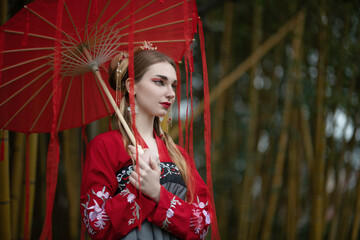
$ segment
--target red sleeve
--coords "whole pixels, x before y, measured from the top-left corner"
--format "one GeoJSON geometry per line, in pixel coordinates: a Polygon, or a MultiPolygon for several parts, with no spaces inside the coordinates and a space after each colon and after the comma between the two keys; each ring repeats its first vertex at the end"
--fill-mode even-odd
{"type": "Polygon", "coordinates": [[[116,173],[120,167],[122,160],[125,156],[128,157],[123,146],[119,146],[122,142],[115,138],[107,138],[100,135],[91,141],[88,147],[86,156],[81,189],[81,204],[80,208],[82,217],[82,221],[92,239],[119,239],[126,235],[133,229],[138,226],[139,221],[146,219],[155,206],[156,203],[142,195],[139,196],[138,192],[132,184],[127,184],[127,187],[118,194],[114,195],[118,187],[118,183],[116,177],[116,173]]]}
{"type": "MultiPolygon", "coordinates": [[[[160,195],[160,200],[153,213],[148,217],[149,221],[170,232],[181,239],[203,239],[206,237],[209,226],[211,222],[211,218],[209,208],[209,196],[207,187],[195,168],[190,173],[194,176],[195,186],[194,200],[191,204],[185,201],[173,194],[168,192],[162,185],[160,195]]],[[[188,165],[192,166],[189,156],[183,150],[182,152],[189,164],[188,165]]]]}

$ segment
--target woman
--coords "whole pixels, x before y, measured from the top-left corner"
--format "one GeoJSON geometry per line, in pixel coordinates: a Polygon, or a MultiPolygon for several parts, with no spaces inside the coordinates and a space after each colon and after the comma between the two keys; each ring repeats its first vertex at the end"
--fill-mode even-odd
{"type": "MultiPolygon", "coordinates": [[[[136,156],[136,151],[120,123],[119,129],[98,135],[89,144],[83,174],[81,192],[81,205],[82,221],[90,236],[95,239],[204,239],[211,221],[208,203],[208,193],[207,188],[184,149],[174,144],[169,135],[161,130],[160,117],[164,117],[175,100],[175,91],[177,83],[175,65],[172,59],[156,50],[148,49],[137,49],[134,54],[134,84],[136,137],[144,152],[136,156]],[[135,162],[137,158],[139,168],[137,172],[135,162]]],[[[128,76],[128,59],[123,53],[113,59],[109,67],[110,85],[122,93],[120,109],[129,126],[133,126],[130,113],[129,94],[131,88],[128,76]]]]}

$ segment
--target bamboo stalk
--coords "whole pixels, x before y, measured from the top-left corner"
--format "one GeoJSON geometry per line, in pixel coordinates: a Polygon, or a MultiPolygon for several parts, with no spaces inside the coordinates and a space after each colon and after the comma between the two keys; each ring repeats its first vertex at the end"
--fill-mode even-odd
{"type": "MultiPolygon", "coordinates": [[[[240,206],[240,216],[238,240],[244,239],[245,240],[249,239],[249,232],[251,208],[251,194],[249,194],[254,181],[255,175],[257,173],[256,166],[258,159],[256,151],[257,136],[258,124],[258,115],[259,95],[258,91],[255,86],[255,83],[257,75],[256,71],[259,64],[254,64],[250,70],[251,79],[249,97],[249,105],[250,113],[249,128],[246,147],[247,168],[246,168],[244,176],[240,206]]],[[[255,1],[254,7],[252,35],[252,51],[256,51],[260,44],[262,36],[262,19],[263,5],[260,1],[255,1]]]]}
{"type": "Polygon", "coordinates": [[[19,133],[14,133],[14,151],[11,162],[12,166],[11,179],[11,216],[12,239],[18,239],[20,231],[19,227],[21,222],[20,221],[20,214],[22,194],[22,181],[24,173],[24,169],[25,147],[25,134],[19,133]]]}
{"type": "MultiPolygon", "coordinates": [[[[295,68],[293,69],[294,73],[294,78],[289,79],[286,83],[285,96],[283,114],[282,125],[279,140],[278,152],[276,156],[275,165],[274,175],[272,181],[271,187],[271,191],[268,203],[268,211],[264,221],[264,226],[263,231],[261,237],[262,240],[269,240],[271,233],[271,228],[276,209],[280,189],[282,185],[283,179],[282,179],[284,163],[287,145],[289,134],[288,129],[290,125],[292,104],[294,92],[294,86],[296,79],[300,77],[299,70],[295,68]]],[[[293,42],[294,56],[293,56],[295,64],[298,64],[301,58],[301,46],[303,29],[305,21],[305,12],[301,11],[298,15],[298,18],[296,22],[295,35],[293,42]]]]}
{"type": "Polygon", "coordinates": [[[299,109],[295,108],[292,112],[293,112],[292,117],[292,131],[290,139],[289,147],[288,172],[288,180],[287,187],[288,185],[287,204],[287,209],[286,232],[286,239],[291,240],[297,240],[296,233],[298,204],[298,181],[297,181],[299,165],[299,153],[298,149],[300,145],[298,139],[297,134],[298,136],[297,128],[299,116],[299,109]]]}
{"type": "MultiPolygon", "coordinates": [[[[228,99],[226,94],[222,94],[216,103],[215,110],[216,114],[215,114],[213,119],[215,128],[213,130],[213,136],[212,138],[214,146],[213,159],[216,169],[222,168],[219,166],[226,166],[225,162],[224,164],[223,153],[224,149],[221,147],[222,141],[224,138],[224,115],[226,104],[228,99]]],[[[224,72],[224,74],[227,73],[230,67],[231,54],[232,52],[231,50],[233,18],[234,3],[230,1],[226,1],[224,7],[224,31],[222,35],[221,46],[221,52],[220,63],[224,72]]],[[[222,189],[221,196],[218,202],[217,206],[219,229],[219,231],[224,239],[228,238],[227,233],[229,209],[228,207],[229,201],[228,202],[229,193],[228,189],[222,189]]],[[[216,182],[224,182],[226,176],[224,171],[222,171],[216,175],[216,182]]]]}
{"type": "MultiPolygon", "coordinates": [[[[29,203],[30,201],[29,208],[29,235],[31,238],[32,225],[33,221],[34,199],[35,199],[36,177],[37,160],[38,154],[38,134],[34,133],[29,135],[29,147],[30,167],[29,171],[30,183],[30,196],[29,203]]],[[[22,226],[20,229],[21,233],[20,235],[25,239],[24,233],[25,215],[25,210],[26,212],[25,205],[26,207],[25,201],[26,201],[25,197],[23,197],[22,212],[22,219],[21,217],[22,222],[21,226],[22,226]]],[[[23,188],[23,196],[25,196],[25,175],[24,173],[23,188]]]]}
{"type": "MultiPolygon", "coordinates": [[[[247,71],[255,64],[267,53],[275,46],[287,36],[287,34],[293,30],[296,24],[296,21],[302,11],[300,11],[297,15],[292,18],[287,22],[274,34],[270,37],[262,44],[246,59],[236,67],[233,71],[228,74],[223,78],[219,80],[219,84],[210,92],[210,104],[216,100],[224,91],[230,87],[247,71]]],[[[201,100],[198,106],[194,112],[194,120],[202,113],[204,109],[204,100],[201,100]]],[[[170,130],[170,135],[174,138],[178,138],[178,133],[177,126],[175,126],[170,130]]]]}
{"type": "Polygon", "coordinates": [[[354,213],[353,226],[351,232],[351,240],[356,240],[358,239],[360,220],[360,174],[358,174],[357,177],[356,194],[356,201],[354,213]]]}
{"type": "Polygon", "coordinates": [[[324,104],[326,84],[326,68],[327,64],[326,59],[326,50],[323,43],[326,42],[326,23],[322,20],[326,15],[325,11],[326,1],[322,0],[320,3],[320,9],[319,20],[320,24],[319,35],[319,54],[317,88],[316,111],[315,136],[315,155],[312,176],[312,186],[313,188],[311,214],[312,214],[311,221],[311,228],[310,239],[315,240],[319,240],[323,238],[324,224],[323,215],[324,217],[324,167],[325,161],[324,157],[326,140],[325,135],[325,108],[324,104]]]}
{"type": "Polygon", "coordinates": [[[11,221],[8,220],[11,219],[10,200],[10,187],[9,164],[9,132],[6,130],[0,130],[0,149],[4,146],[4,152],[0,152],[4,155],[0,157],[0,158],[4,160],[0,161],[0,224],[1,228],[0,235],[0,239],[11,239],[11,221]]]}
{"type": "Polygon", "coordinates": [[[80,165],[79,145],[80,141],[79,136],[78,129],[72,129],[63,131],[63,146],[65,171],[66,183],[66,189],[68,198],[69,210],[69,219],[68,223],[69,229],[69,235],[70,239],[79,239],[80,233],[79,228],[80,214],[79,216],[80,210],[79,206],[80,197],[79,193],[81,176],[78,174],[81,172],[80,165]]]}

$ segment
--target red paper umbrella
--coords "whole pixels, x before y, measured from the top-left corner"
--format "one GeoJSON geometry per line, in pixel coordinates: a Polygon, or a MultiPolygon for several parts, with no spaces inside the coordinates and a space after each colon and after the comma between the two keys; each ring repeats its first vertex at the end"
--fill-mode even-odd
{"type": "MultiPolygon", "coordinates": [[[[61,11],[61,15],[54,10],[58,9],[58,1],[50,0],[36,0],[25,7],[11,19],[1,27],[1,32],[3,41],[0,46],[3,63],[1,67],[0,106],[0,129],[29,133],[34,132],[51,132],[54,115],[54,88],[57,90],[58,99],[56,127],[57,131],[86,125],[95,120],[111,114],[114,110],[104,92],[98,79],[93,76],[92,69],[100,67],[100,77],[107,79],[107,68],[109,59],[123,49],[127,49],[129,44],[140,45],[146,40],[157,46],[158,50],[167,54],[175,60],[180,61],[193,36],[195,29],[191,18],[194,4],[186,1],[186,8],[183,0],[158,1],[160,0],[146,1],[94,0],[76,1],[64,0],[61,11]],[[54,69],[59,66],[60,75],[54,87],[54,69]],[[129,38],[132,29],[133,35],[129,38]]],[[[115,93],[110,89],[111,95],[115,93]]]]}

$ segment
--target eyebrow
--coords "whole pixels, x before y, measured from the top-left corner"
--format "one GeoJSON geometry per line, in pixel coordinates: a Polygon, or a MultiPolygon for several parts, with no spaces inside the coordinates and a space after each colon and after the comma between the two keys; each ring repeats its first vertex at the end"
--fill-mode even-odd
{"type": "MultiPolygon", "coordinates": [[[[168,81],[169,80],[167,76],[161,75],[154,75],[157,77],[161,78],[163,80],[168,81]]],[[[177,79],[176,80],[175,78],[174,83],[177,83],[177,79]]]]}

